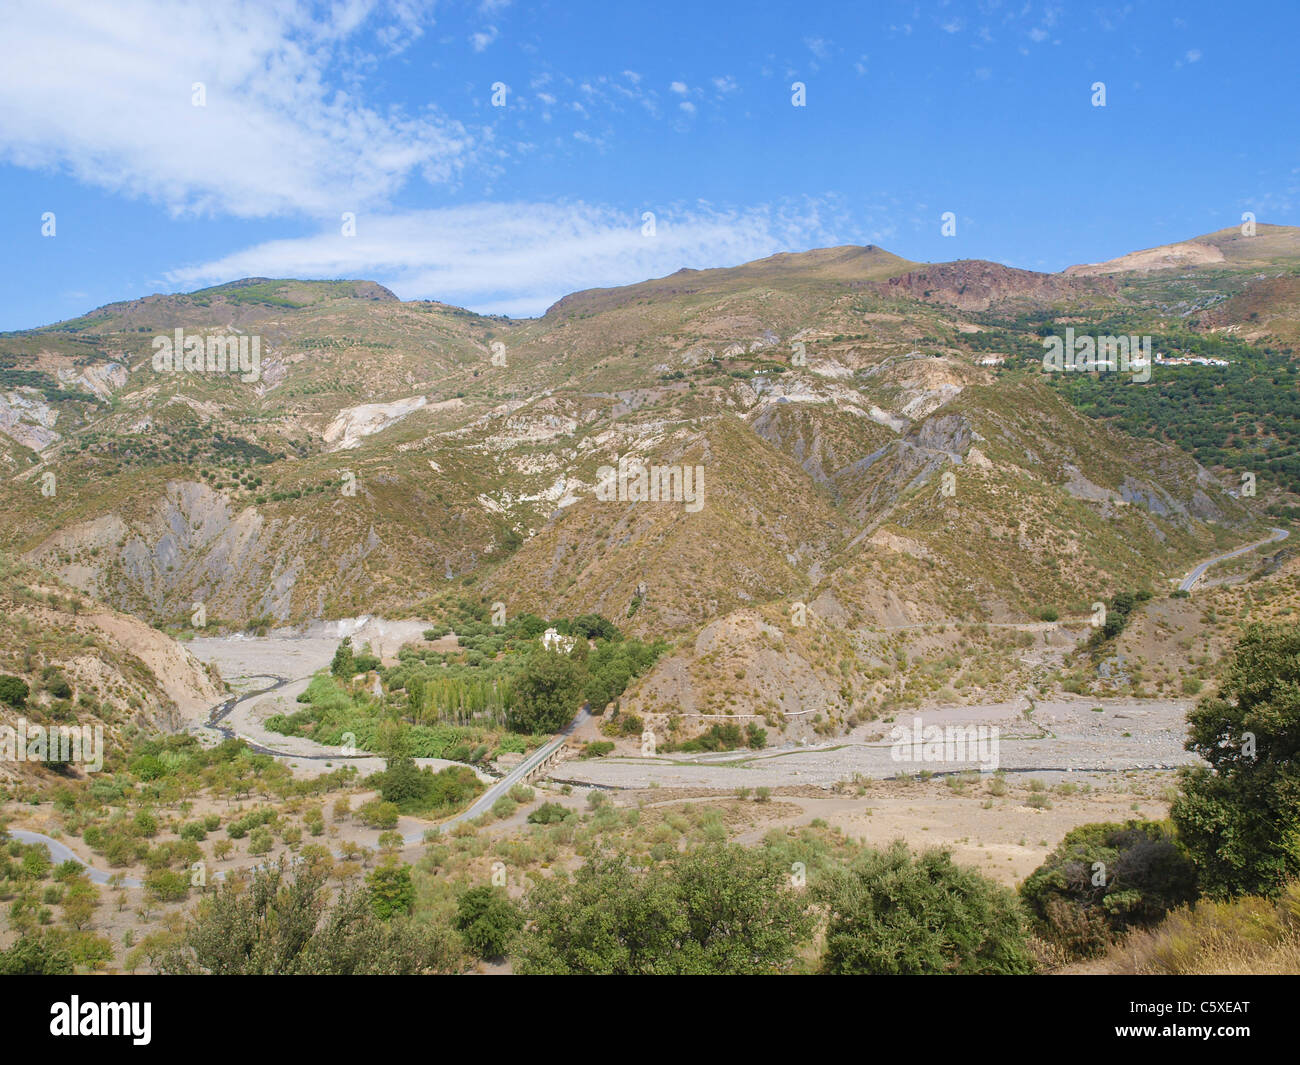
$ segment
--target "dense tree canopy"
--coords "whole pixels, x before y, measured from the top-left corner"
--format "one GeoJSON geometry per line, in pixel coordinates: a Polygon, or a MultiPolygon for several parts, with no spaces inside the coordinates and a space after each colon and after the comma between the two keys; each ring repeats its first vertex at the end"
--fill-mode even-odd
{"type": "Polygon", "coordinates": [[[914,858],[901,840],[885,851],[863,851],[848,868],[834,869],[817,893],[829,912],[822,968],[827,974],[919,975],[924,974],[1015,974],[1032,972],[1033,966],[1027,947],[1018,900],[1013,893],[972,870],[955,865],[946,851],[930,850],[914,858]]]}
{"type": "Polygon", "coordinates": [[[516,970],[523,973],[590,974],[758,974],[790,971],[801,943],[810,935],[813,923],[804,895],[790,887],[790,870],[771,852],[732,845],[693,849],[666,863],[638,871],[626,855],[592,857],[572,878],[558,877],[540,883],[528,898],[528,927],[516,956],[516,970]]]}
{"type": "Polygon", "coordinates": [[[1276,892],[1287,878],[1300,874],[1300,626],[1256,626],[1247,630],[1222,676],[1218,693],[1202,700],[1189,714],[1190,736],[1187,745],[1210,765],[1183,771],[1183,791],[1170,812],[1180,837],[1199,867],[1202,891],[1217,896],[1276,892]]]}

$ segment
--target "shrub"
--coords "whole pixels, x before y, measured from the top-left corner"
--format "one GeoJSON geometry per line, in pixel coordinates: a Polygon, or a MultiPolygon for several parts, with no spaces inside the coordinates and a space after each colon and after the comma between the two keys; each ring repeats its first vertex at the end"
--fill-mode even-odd
{"type": "Polygon", "coordinates": [[[1196,871],[1189,858],[1179,848],[1169,825],[1156,822],[1129,821],[1125,824],[1105,823],[1083,825],[1069,832],[1044,863],[1027,878],[1019,890],[1040,935],[1061,947],[1071,957],[1085,957],[1099,953],[1121,933],[1131,928],[1151,926],[1173,908],[1196,898],[1196,871]]]}
{"type": "Polygon", "coordinates": [[[282,867],[256,870],[249,886],[234,881],[221,884],[184,930],[178,945],[159,951],[154,963],[161,974],[308,975],[414,974],[454,969],[456,956],[449,927],[432,922],[418,926],[397,916],[386,922],[376,917],[368,890],[346,890],[331,904],[324,868],[303,863],[289,881],[282,867]]]}
{"type": "Polygon", "coordinates": [[[146,875],[145,886],[151,897],[162,902],[180,901],[186,898],[189,892],[189,878],[187,873],[165,869],[154,869],[146,875]]]}
{"type": "Polygon", "coordinates": [[[394,803],[377,800],[373,800],[361,806],[358,812],[364,824],[371,828],[388,829],[396,826],[399,818],[399,809],[394,803]]]}
{"type": "Polygon", "coordinates": [[[916,974],[1021,974],[1033,971],[1016,895],[972,870],[954,865],[947,851],[930,850],[914,858],[900,840],[885,851],[866,850],[847,868],[835,870],[816,893],[829,912],[821,970],[833,974],[911,975],[916,974]]]}
{"type": "Polygon", "coordinates": [[[386,863],[373,871],[367,878],[372,908],[377,916],[387,921],[396,914],[409,914],[414,904],[415,894],[409,866],[392,863],[386,863]]]}
{"type": "Polygon", "coordinates": [[[469,949],[482,958],[497,958],[506,955],[512,941],[523,925],[523,917],[519,909],[501,889],[488,886],[479,886],[470,889],[460,896],[457,903],[456,925],[469,949]]]}
{"type": "Polygon", "coordinates": [[[571,877],[546,878],[534,887],[527,900],[527,926],[514,953],[515,970],[527,974],[757,974],[789,972],[813,927],[804,896],[789,888],[789,867],[774,851],[725,844],[702,846],[639,871],[627,855],[593,856],[571,877]]]}
{"type": "Polygon", "coordinates": [[[0,975],[10,976],[33,975],[72,975],[75,967],[70,953],[62,947],[54,944],[48,934],[32,934],[28,933],[19,938],[9,949],[0,951],[0,975]]]}
{"type": "Polygon", "coordinates": [[[15,709],[24,709],[30,692],[29,686],[26,681],[18,677],[10,675],[0,675],[0,701],[7,704],[15,709]]]}
{"type": "Polygon", "coordinates": [[[1132,933],[1111,955],[1107,967],[1111,973],[1168,975],[1293,974],[1300,970],[1300,882],[1291,881],[1281,889],[1276,899],[1248,895],[1227,901],[1203,898],[1191,906],[1174,910],[1158,926],[1132,933]]]}
{"type": "Polygon", "coordinates": [[[529,823],[538,824],[549,824],[561,822],[571,815],[571,811],[560,803],[546,802],[530,813],[527,819],[529,823]]]}

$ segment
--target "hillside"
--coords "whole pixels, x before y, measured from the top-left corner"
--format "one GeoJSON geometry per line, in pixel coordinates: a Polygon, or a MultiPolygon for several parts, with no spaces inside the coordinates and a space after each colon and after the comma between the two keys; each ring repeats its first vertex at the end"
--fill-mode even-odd
{"type": "MultiPolygon", "coordinates": [[[[551,617],[598,611],[638,635],[673,635],[680,643],[644,683],[647,712],[679,702],[781,704],[788,689],[846,719],[856,704],[891,700],[880,664],[904,648],[880,644],[897,625],[1033,623],[1043,611],[1078,612],[1121,589],[1161,588],[1222,547],[1261,538],[1265,516],[1236,494],[1237,472],[1199,467],[1190,454],[1228,457],[1178,433],[1176,418],[1156,437],[1133,422],[1134,404],[1176,387],[1175,371],[1146,385],[1041,374],[1042,337],[1069,324],[1081,332],[1156,331],[1168,349],[1210,342],[1211,319],[1196,306],[1170,306],[1168,281],[1036,273],[973,260],[923,266],[872,247],[847,247],[774,257],[727,269],[682,272],[629,287],[573,293],[536,320],[503,320],[432,302],[402,302],[374,283],[248,280],[193,293],[116,303],[57,326],[0,337],[0,458],[7,523],[1,545],[120,609],[184,632],[197,603],[218,631],[369,614],[430,614],[462,594],[551,617]],[[179,328],[184,336],[258,337],[261,362],[249,373],[156,370],[154,351],[179,328]],[[602,470],[620,462],[703,470],[699,505],[601,497],[602,470]],[[724,631],[746,682],[711,692],[698,663],[724,631]],[[792,627],[788,619],[811,603],[814,625],[792,627]]],[[[969,697],[1021,682],[994,639],[969,697]]],[[[1200,242],[1239,263],[1245,254],[1225,232],[1200,242]]],[[[1288,233],[1260,227],[1267,254],[1289,254],[1288,233]]],[[[1235,336],[1226,350],[1247,371],[1261,355],[1235,336]]],[[[1267,483],[1260,502],[1290,506],[1286,484],[1267,483]]],[[[1285,440],[1261,421],[1257,441],[1285,440]]],[[[922,641],[913,654],[949,653],[922,641]]]]}
{"type": "MultiPolygon", "coordinates": [[[[20,717],[33,726],[103,725],[107,750],[120,752],[129,733],[180,730],[203,719],[221,697],[220,680],[177,641],[131,616],[112,609],[40,571],[0,555],[0,675],[21,680],[28,690],[25,698],[0,705],[0,724],[14,726],[20,717]]],[[[32,765],[0,759],[0,773],[11,781],[37,771],[32,765]]]]}

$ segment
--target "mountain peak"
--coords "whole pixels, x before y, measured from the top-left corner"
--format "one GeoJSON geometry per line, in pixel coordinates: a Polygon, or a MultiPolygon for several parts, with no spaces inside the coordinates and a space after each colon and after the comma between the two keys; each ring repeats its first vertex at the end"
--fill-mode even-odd
{"type": "Polygon", "coordinates": [[[1300,259],[1300,227],[1256,223],[1253,235],[1246,235],[1240,226],[1229,227],[1187,240],[1127,253],[1105,262],[1069,266],[1063,273],[1075,276],[1091,276],[1119,273],[1148,273],[1156,271],[1221,267],[1226,269],[1273,265],[1283,261],[1300,259]]]}

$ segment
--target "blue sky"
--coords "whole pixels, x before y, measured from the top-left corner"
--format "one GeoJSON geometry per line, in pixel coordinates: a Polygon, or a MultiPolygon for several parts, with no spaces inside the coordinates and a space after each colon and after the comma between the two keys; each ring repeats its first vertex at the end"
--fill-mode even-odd
{"type": "Polygon", "coordinates": [[[500,314],[535,315],[566,292],[832,244],[874,243],[916,261],[981,258],[1049,271],[1238,224],[1245,210],[1264,222],[1300,225],[1300,96],[1294,51],[1300,8],[1293,0],[1263,3],[813,2],[449,2],[341,0],[326,5],[168,0],[9,0],[4,23],[6,61],[0,68],[1,330],[25,328],[77,315],[106,302],[255,276],[358,277],[381,281],[404,298],[432,298],[500,314]],[[942,214],[956,214],[957,235],[941,236],[942,214]],[[805,85],[806,107],[792,106],[793,83],[805,85]],[[1091,104],[1096,81],[1105,82],[1106,107],[1091,104]],[[54,237],[41,235],[44,213],[54,213],[54,237]],[[343,213],[355,214],[355,236],[343,235],[343,213]],[[493,106],[493,85],[505,85],[504,106],[493,106]]]}

